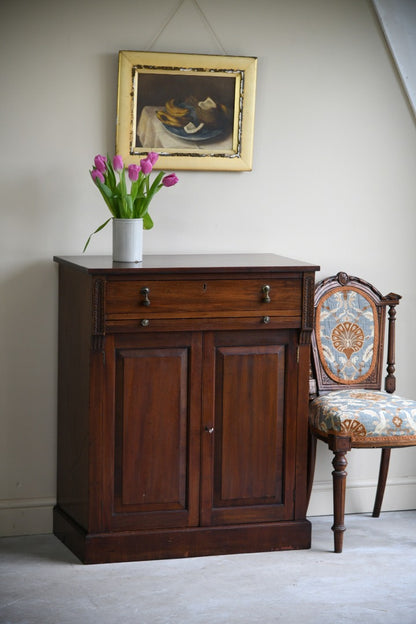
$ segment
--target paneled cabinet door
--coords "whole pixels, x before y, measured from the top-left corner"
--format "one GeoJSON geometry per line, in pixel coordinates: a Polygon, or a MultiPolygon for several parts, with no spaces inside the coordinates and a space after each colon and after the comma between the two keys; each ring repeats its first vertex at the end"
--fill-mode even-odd
{"type": "Polygon", "coordinates": [[[297,373],[296,361],[297,331],[207,332],[204,342],[203,406],[202,491],[201,525],[213,525],[270,522],[293,518],[295,466],[297,373]]]}
{"type": "Polygon", "coordinates": [[[199,523],[200,396],[201,335],[189,333],[145,333],[119,335],[108,340],[111,352],[107,354],[108,375],[112,378],[107,387],[113,388],[114,396],[108,396],[109,414],[114,413],[114,477],[110,526],[116,530],[130,530],[193,526],[199,523]]]}

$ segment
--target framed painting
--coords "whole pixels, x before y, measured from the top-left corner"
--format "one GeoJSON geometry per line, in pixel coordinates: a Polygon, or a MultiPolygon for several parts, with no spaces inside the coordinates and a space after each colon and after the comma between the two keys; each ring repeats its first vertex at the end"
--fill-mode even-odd
{"type": "Polygon", "coordinates": [[[120,51],[118,85],[116,143],[116,151],[128,164],[137,163],[150,151],[158,152],[160,156],[156,166],[161,169],[216,170],[242,171],[252,169],[253,138],[254,126],[257,59],[253,57],[247,57],[120,51]]]}

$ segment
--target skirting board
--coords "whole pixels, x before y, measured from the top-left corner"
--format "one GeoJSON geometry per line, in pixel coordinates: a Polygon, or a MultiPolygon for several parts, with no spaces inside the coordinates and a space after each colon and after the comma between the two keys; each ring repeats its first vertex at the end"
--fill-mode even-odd
{"type": "Polygon", "coordinates": [[[53,508],[56,503],[54,498],[38,498],[34,499],[0,500],[0,537],[13,536],[43,534],[52,533],[53,525],[53,508]]]}
{"type": "MultiPolygon", "coordinates": [[[[30,499],[0,500],[0,537],[52,533],[53,523],[53,508],[56,503],[54,498],[30,499]]],[[[391,511],[416,509],[416,476],[388,479],[382,511],[391,511]]],[[[346,495],[346,513],[364,513],[371,512],[375,497],[376,485],[375,481],[349,480],[346,495]]],[[[315,516],[329,515],[333,514],[332,491],[332,480],[326,481],[315,481],[307,514],[308,517],[315,516]]]]}
{"type": "MultiPolygon", "coordinates": [[[[393,478],[388,478],[382,506],[382,511],[396,511],[416,509],[416,476],[411,477],[393,478]]],[[[346,496],[345,513],[363,513],[372,512],[375,498],[377,484],[373,481],[355,480],[350,480],[346,490],[346,496]]],[[[333,497],[332,480],[326,481],[314,481],[307,517],[314,516],[331,515],[333,512],[333,497]]]]}

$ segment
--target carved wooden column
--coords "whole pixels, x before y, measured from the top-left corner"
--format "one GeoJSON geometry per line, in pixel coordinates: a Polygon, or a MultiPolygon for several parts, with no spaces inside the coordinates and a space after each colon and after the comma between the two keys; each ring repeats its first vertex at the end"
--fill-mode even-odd
{"type": "Polygon", "coordinates": [[[398,305],[401,298],[398,294],[390,293],[384,299],[385,305],[389,305],[388,314],[388,337],[387,360],[387,375],[385,379],[385,390],[389,393],[394,393],[396,386],[396,379],[394,374],[395,370],[395,334],[396,306],[398,305]]]}

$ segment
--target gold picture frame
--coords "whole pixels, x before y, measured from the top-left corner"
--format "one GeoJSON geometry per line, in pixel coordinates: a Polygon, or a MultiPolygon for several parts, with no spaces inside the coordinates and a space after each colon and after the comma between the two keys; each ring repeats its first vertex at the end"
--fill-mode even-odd
{"type": "Polygon", "coordinates": [[[138,163],[150,150],[160,154],[155,167],[160,169],[248,171],[252,169],[252,163],[257,62],[256,57],[245,57],[128,51],[119,51],[119,61],[116,139],[116,152],[121,155],[127,164],[138,163]]]}

